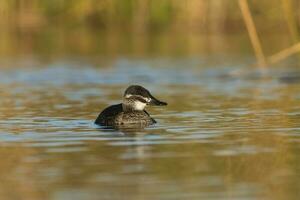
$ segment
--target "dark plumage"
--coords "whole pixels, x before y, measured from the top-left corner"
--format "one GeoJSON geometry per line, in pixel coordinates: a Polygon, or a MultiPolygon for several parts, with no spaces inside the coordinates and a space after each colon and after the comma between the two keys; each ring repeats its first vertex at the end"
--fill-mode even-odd
{"type": "Polygon", "coordinates": [[[98,116],[95,122],[95,124],[101,125],[104,126],[111,126],[128,124],[137,123],[137,121],[142,124],[147,125],[151,125],[157,122],[152,118],[150,116],[145,110],[141,111],[137,111],[125,112],[123,110],[121,102],[120,104],[112,105],[104,109],[98,116]]]}

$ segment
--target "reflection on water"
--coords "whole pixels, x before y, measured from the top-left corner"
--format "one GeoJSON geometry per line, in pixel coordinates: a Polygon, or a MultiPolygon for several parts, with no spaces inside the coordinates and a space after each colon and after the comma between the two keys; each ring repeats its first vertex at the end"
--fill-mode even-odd
{"type": "Polygon", "coordinates": [[[300,86],[297,81],[282,81],[296,77],[299,72],[294,69],[274,69],[262,76],[256,73],[239,76],[223,76],[240,67],[202,68],[203,63],[199,63],[192,59],[184,61],[184,68],[162,60],[145,60],[135,61],[121,59],[106,67],[98,68],[91,66],[79,68],[67,62],[43,67],[1,69],[0,78],[0,158],[0,196],[5,199],[104,199],[154,199],[297,199],[299,195],[300,169],[299,149],[300,113],[300,86]],[[93,122],[101,110],[108,105],[119,102],[125,88],[131,83],[140,83],[169,103],[166,108],[151,108],[147,111],[160,123],[145,129],[130,131],[107,129],[95,126],[93,122]]]}

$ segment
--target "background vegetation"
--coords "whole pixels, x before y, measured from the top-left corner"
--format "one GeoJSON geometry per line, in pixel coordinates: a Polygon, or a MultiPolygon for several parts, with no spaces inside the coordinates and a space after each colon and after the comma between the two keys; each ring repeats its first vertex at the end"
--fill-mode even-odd
{"type": "MultiPolygon", "coordinates": [[[[239,6],[237,1],[225,0],[119,0],[11,0],[0,0],[0,57],[30,56],[38,55],[43,57],[60,56],[97,56],[102,55],[106,56],[127,55],[137,56],[152,55],[191,55],[204,53],[233,52],[248,53],[252,52],[251,47],[239,6]]],[[[298,41],[300,22],[300,0],[250,0],[249,4],[259,35],[262,39],[262,45],[267,53],[273,53],[298,41]]]]}

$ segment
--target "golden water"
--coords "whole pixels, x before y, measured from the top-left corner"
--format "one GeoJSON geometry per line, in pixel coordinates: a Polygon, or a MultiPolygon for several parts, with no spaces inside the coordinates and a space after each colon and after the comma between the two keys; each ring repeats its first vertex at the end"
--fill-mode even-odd
{"type": "Polygon", "coordinates": [[[164,60],[129,60],[119,59],[113,66],[100,68],[93,66],[77,67],[68,62],[51,66],[22,68],[2,68],[0,78],[0,199],[123,199],[294,199],[298,199],[300,194],[300,156],[300,85],[293,68],[279,68],[271,70],[262,75],[249,68],[244,75],[227,76],[241,67],[240,66],[201,68],[201,64],[192,60],[176,61],[172,62],[164,60]],[[118,131],[95,126],[93,122],[100,111],[106,106],[120,101],[125,88],[131,83],[138,83],[146,87],[159,99],[168,102],[168,107],[147,109],[159,123],[144,130],[128,131],[118,131]]]}

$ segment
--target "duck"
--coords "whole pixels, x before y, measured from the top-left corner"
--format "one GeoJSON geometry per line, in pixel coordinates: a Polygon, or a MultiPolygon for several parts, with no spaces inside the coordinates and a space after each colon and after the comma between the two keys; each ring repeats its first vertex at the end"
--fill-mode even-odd
{"type": "Polygon", "coordinates": [[[159,100],[152,96],[150,92],[145,88],[139,85],[131,85],[125,90],[122,103],[112,105],[106,108],[99,114],[94,123],[97,125],[111,127],[133,125],[148,126],[157,123],[155,119],[153,119],[150,115],[145,109],[148,106],[166,106],[167,103],[159,100]]]}

